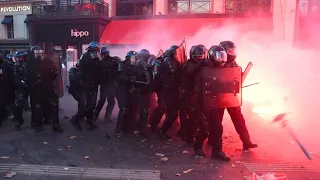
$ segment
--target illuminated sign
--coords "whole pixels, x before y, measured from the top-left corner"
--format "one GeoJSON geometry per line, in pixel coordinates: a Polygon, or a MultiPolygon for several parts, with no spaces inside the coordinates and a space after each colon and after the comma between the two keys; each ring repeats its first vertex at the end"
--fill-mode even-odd
{"type": "Polygon", "coordinates": [[[71,36],[74,37],[78,37],[89,36],[89,32],[87,31],[79,31],[76,29],[71,29],[71,36]]]}
{"type": "Polygon", "coordinates": [[[1,13],[16,12],[20,12],[31,11],[31,6],[11,6],[7,7],[1,7],[0,10],[1,13]]]}

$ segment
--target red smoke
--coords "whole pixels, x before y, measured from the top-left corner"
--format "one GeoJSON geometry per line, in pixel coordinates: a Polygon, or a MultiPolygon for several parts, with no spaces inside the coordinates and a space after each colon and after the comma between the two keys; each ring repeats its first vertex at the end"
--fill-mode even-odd
{"type": "MultiPolygon", "coordinates": [[[[229,40],[236,42],[238,55],[237,60],[244,70],[249,61],[253,62],[254,66],[248,76],[244,85],[259,82],[260,84],[243,89],[244,109],[248,103],[252,104],[252,111],[243,115],[248,118],[252,116],[253,112],[261,117],[252,121],[258,121],[262,128],[266,127],[277,128],[278,126],[270,124],[272,120],[278,113],[289,112],[289,122],[303,142],[310,146],[313,150],[317,150],[320,146],[320,134],[318,130],[320,122],[318,118],[320,114],[318,107],[320,100],[320,65],[318,57],[320,53],[311,47],[303,49],[294,46],[290,43],[285,42],[281,39],[276,39],[272,31],[272,17],[251,19],[253,18],[238,20],[229,20],[224,17],[225,23],[221,24],[219,19],[218,27],[212,19],[206,24],[202,24],[196,32],[190,36],[186,36],[187,49],[196,44],[203,44],[208,48],[213,45],[217,45],[220,41],[229,40]]],[[[181,43],[168,32],[173,32],[170,26],[160,26],[160,20],[153,20],[154,25],[148,21],[147,26],[143,23],[139,23],[144,29],[143,44],[138,47],[122,47],[118,49],[114,49],[114,55],[120,53],[122,57],[124,53],[129,50],[138,50],[142,48],[150,49],[156,55],[160,49],[168,49],[170,45],[181,43]]],[[[184,24],[184,28],[187,30],[189,26],[193,26],[193,24],[184,24]]],[[[314,43],[316,36],[310,38],[314,43]]],[[[319,28],[312,30],[319,33],[319,28]]],[[[185,32],[180,31],[182,35],[185,32]]],[[[308,42],[304,39],[304,43],[308,42]]]]}

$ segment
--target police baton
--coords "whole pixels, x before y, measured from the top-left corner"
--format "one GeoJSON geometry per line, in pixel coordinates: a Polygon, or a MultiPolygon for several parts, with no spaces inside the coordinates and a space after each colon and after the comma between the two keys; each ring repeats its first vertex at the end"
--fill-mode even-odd
{"type": "Polygon", "coordinates": [[[278,123],[278,122],[282,124],[282,127],[287,129],[290,135],[295,141],[299,146],[300,148],[309,160],[312,160],[312,156],[310,154],[298,139],[297,137],[291,128],[291,127],[288,126],[288,122],[285,118],[287,114],[288,113],[283,113],[278,115],[273,119],[272,123],[278,123]]]}
{"type": "Polygon", "coordinates": [[[241,87],[244,88],[248,87],[259,84],[259,82],[257,82],[255,83],[251,84],[241,87]]]}
{"type": "Polygon", "coordinates": [[[134,83],[141,84],[149,84],[147,82],[139,81],[134,81],[134,83]]]}

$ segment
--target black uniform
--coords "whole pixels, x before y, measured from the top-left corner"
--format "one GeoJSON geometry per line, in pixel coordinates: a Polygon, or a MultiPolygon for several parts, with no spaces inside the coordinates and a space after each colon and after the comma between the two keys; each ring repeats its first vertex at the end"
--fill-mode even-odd
{"type": "Polygon", "coordinates": [[[76,115],[70,120],[70,123],[75,126],[78,130],[82,130],[82,128],[79,122],[79,121],[85,117],[86,117],[87,124],[87,130],[91,130],[96,128],[96,127],[93,123],[93,113],[96,103],[97,98],[98,86],[101,81],[100,80],[101,76],[100,78],[101,61],[99,56],[96,51],[92,51],[90,50],[83,54],[80,65],[80,79],[81,81],[84,94],[85,104],[85,108],[78,111],[76,115]]]}
{"type": "Polygon", "coordinates": [[[15,90],[15,106],[14,115],[16,123],[16,129],[19,129],[21,125],[22,125],[24,121],[22,117],[23,110],[25,106],[26,100],[28,98],[29,94],[28,86],[27,65],[26,61],[22,60],[20,61],[19,59],[15,65],[14,73],[15,85],[16,89],[15,90]]]}
{"type": "Polygon", "coordinates": [[[118,75],[118,70],[119,58],[111,57],[112,56],[107,56],[102,59],[102,74],[103,80],[100,86],[100,95],[99,100],[96,106],[94,114],[95,115],[95,119],[97,118],[107,99],[108,103],[107,108],[106,106],[105,119],[106,121],[110,121],[112,113],[115,103],[116,90],[118,75]]]}
{"type": "Polygon", "coordinates": [[[188,142],[192,143],[194,138],[193,137],[198,127],[199,122],[196,110],[194,105],[195,98],[194,89],[195,79],[200,69],[204,64],[204,60],[197,62],[191,59],[189,59],[183,69],[183,74],[180,92],[180,113],[179,115],[180,119],[181,127],[178,133],[178,136],[188,142]]]}
{"type": "Polygon", "coordinates": [[[13,72],[11,67],[10,69],[10,65],[4,61],[0,54],[0,95],[1,93],[0,100],[0,127],[5,117],[6,106],[10,100],[9,97],[9,96],[12,92],[11,93],[12,89],[7,87],[9,87],[12,85],[13,79],[13,72]]]}
{"type": "Polygon", "coordinates": [[[48,124],[52,122],[53,125],[52,128],[55,131],[60,132],[64,131],[61,128],[59,121],[58,108],[58,100],[59,96],[57,91],[56,93],[56,82],[58,74],[58,65],[55,61],[53,57],[49,56],[43,57],[32,57],[28,61],[28,85],[30,94],[32,113],[32,126],[38,130],[42,130],[42,118],[44,117],[46,123],[48,124]]]}
{"type": "MultiPolygon", "coordinates": [[[[243,143],[243,149],[246,150],[250,148],[254,148],[258,146],[257,145],[252,143],[250,137],[245,121],[244,117],[241,111],[241,107],[233,107],[231,108],[222,108],[218,111],[220,111],[220,115],[221,121],[222,121],[224,114],[225,109],[227,109],[228,112],[236,130],[236,131],[239,135],[243,143]]],[[[228,61],[225,65],[225,67],[236,67],[238,66],[236,62],[234,61],[228,61]]]]}
{"type": "Polygon", "coordinates": [[[80,71],[78,66],[70,68],[69,73],[69,85],[68,90],[69,92],[78,103],[78,108],[77,112],[81,111],[81,109],[84,109],[85,103],[84,95],[83,92],[82,87],[80,81],[80,71]]]}
{"type": "MultiPolygon", "coordinates": [[[[195,89],[196,99],[195,104],[196,108],[199,113],[198,115],[199,119],[199,129],[196,136],[196,142],[194,148],[196,154],[201,156],[205,156],[202,150],[202,147],[205,139],[210,135],[212,142],[212,158],[218,158],[227,161],[231,160],[222,152],[222,135],[223,131],[222,120],[219,113],[220,113],[219,108],[210,108],[206,107],[203,103],[203,91],[202,86],[203,82],[201,70],[197,76],[195,83],[195,89]]],[[[220,67],[216,66],[212,61],[206,61],[207,66],[212,67],[212,71],[213,70],[220,67]]]]}
{"type": "MultiPolygon", "coordinates": [[[[146,63],[140,60],[136,65],[132,65],[129,63],[124,63],[124,68],[122,72],[119,76],[119,82],[121,87],[121,91],[125,94],[125,106],[124,110],[125,112],[124,117],[128,117],[129,114],[132,109],[136,105],[140,108],[140,115],[139,117],[137,130],[139,131],[141,136],[148,136],[146,131],[148,118],[149,114],[150,100],[150,89],[151,75],[149,71],[146,63]]],[[[117,132],[123,131],[123,121],[117,123],[117,132]]]]}
{"type": "MultiPolygon", "coordinates": [[[[164,110],[157,110],[160,108],[166,108],[166,111],[167,115],[161,128],[160,127],[159,136],[160,138],[167,139],[169,138],[166,133],[171,127],[176,119],[177,119],[179,106],[179,89],[181,81],[182,71],[182,67],[179,61],[177,61],[173,56],[169,56],[165,58],[161,64],[160,70],[160,74],[161,84],[162,86],[159,98],[161,98],[160,103],[157,108],[156,107],[155,113],[163,111],[164,110]],[[164,105],[161,104],[163,103],[164,105]]],[[[154,119],[152,123],[152,125],[158,125],[158,124],[161,119],[154,119]]]]}

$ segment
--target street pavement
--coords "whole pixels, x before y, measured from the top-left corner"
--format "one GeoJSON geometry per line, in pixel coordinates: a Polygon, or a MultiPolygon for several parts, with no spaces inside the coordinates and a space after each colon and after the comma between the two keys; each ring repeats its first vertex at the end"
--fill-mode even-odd
{"type": "MultiPolygon", "coordinates": [[[[236,133],[227,112],[224,119],[224,150],[232,157],[232,161],[228,163],[222,162],[208,158],[200,158],[194,155],[192,148],[175,138],[171,141],[160,141],[154,135],[147,139],[139,137],[133,134],[119,139],[114,136],[115,123],[118,112],[116,107],[113,116],[113,123],[106,123],[102,120],[103,112],[97,122],[99,129],[92,131],[77,131],[69,124],[68,120],[76,111],[76,102],[68,95],[60,100],[61,109],[60,113],[62,126],[66,130],[61,135],[52,131],[50,126],[45,127],[45,131],[37,134],[30,127],[30,112],[25,112],[25,122],[21,131],[15,131],[13,122],[6,120],[0,131],[0,179],[4,179],[6,175],[15,180],[33,180],[37,179],[46,180],[95,179],[154,180],[158,179],[165,180],[183,179],[188,180],[243,180],[247,176],[251,176],[252,172],[260,173],[271,172],[286,173],[289,180],[320,180],[319,147],[316,140],[311,138],[302,139],[313,157],[312,161],[308,160],[286,131],[266,121],[260,116],[252,113],[248,104],[243,104],[243,110],[253,142],[258,143],[259,147],[248,152],[243,152],[241,142],[236,133]],[[105,137],[106,133],[111,137],[105,137]]],[[[171,129],[172,136],[177,130],[177,125],[171,129]]],[[[206,146],[205,151],[210,155],[210,147],[206,146]]]]}

